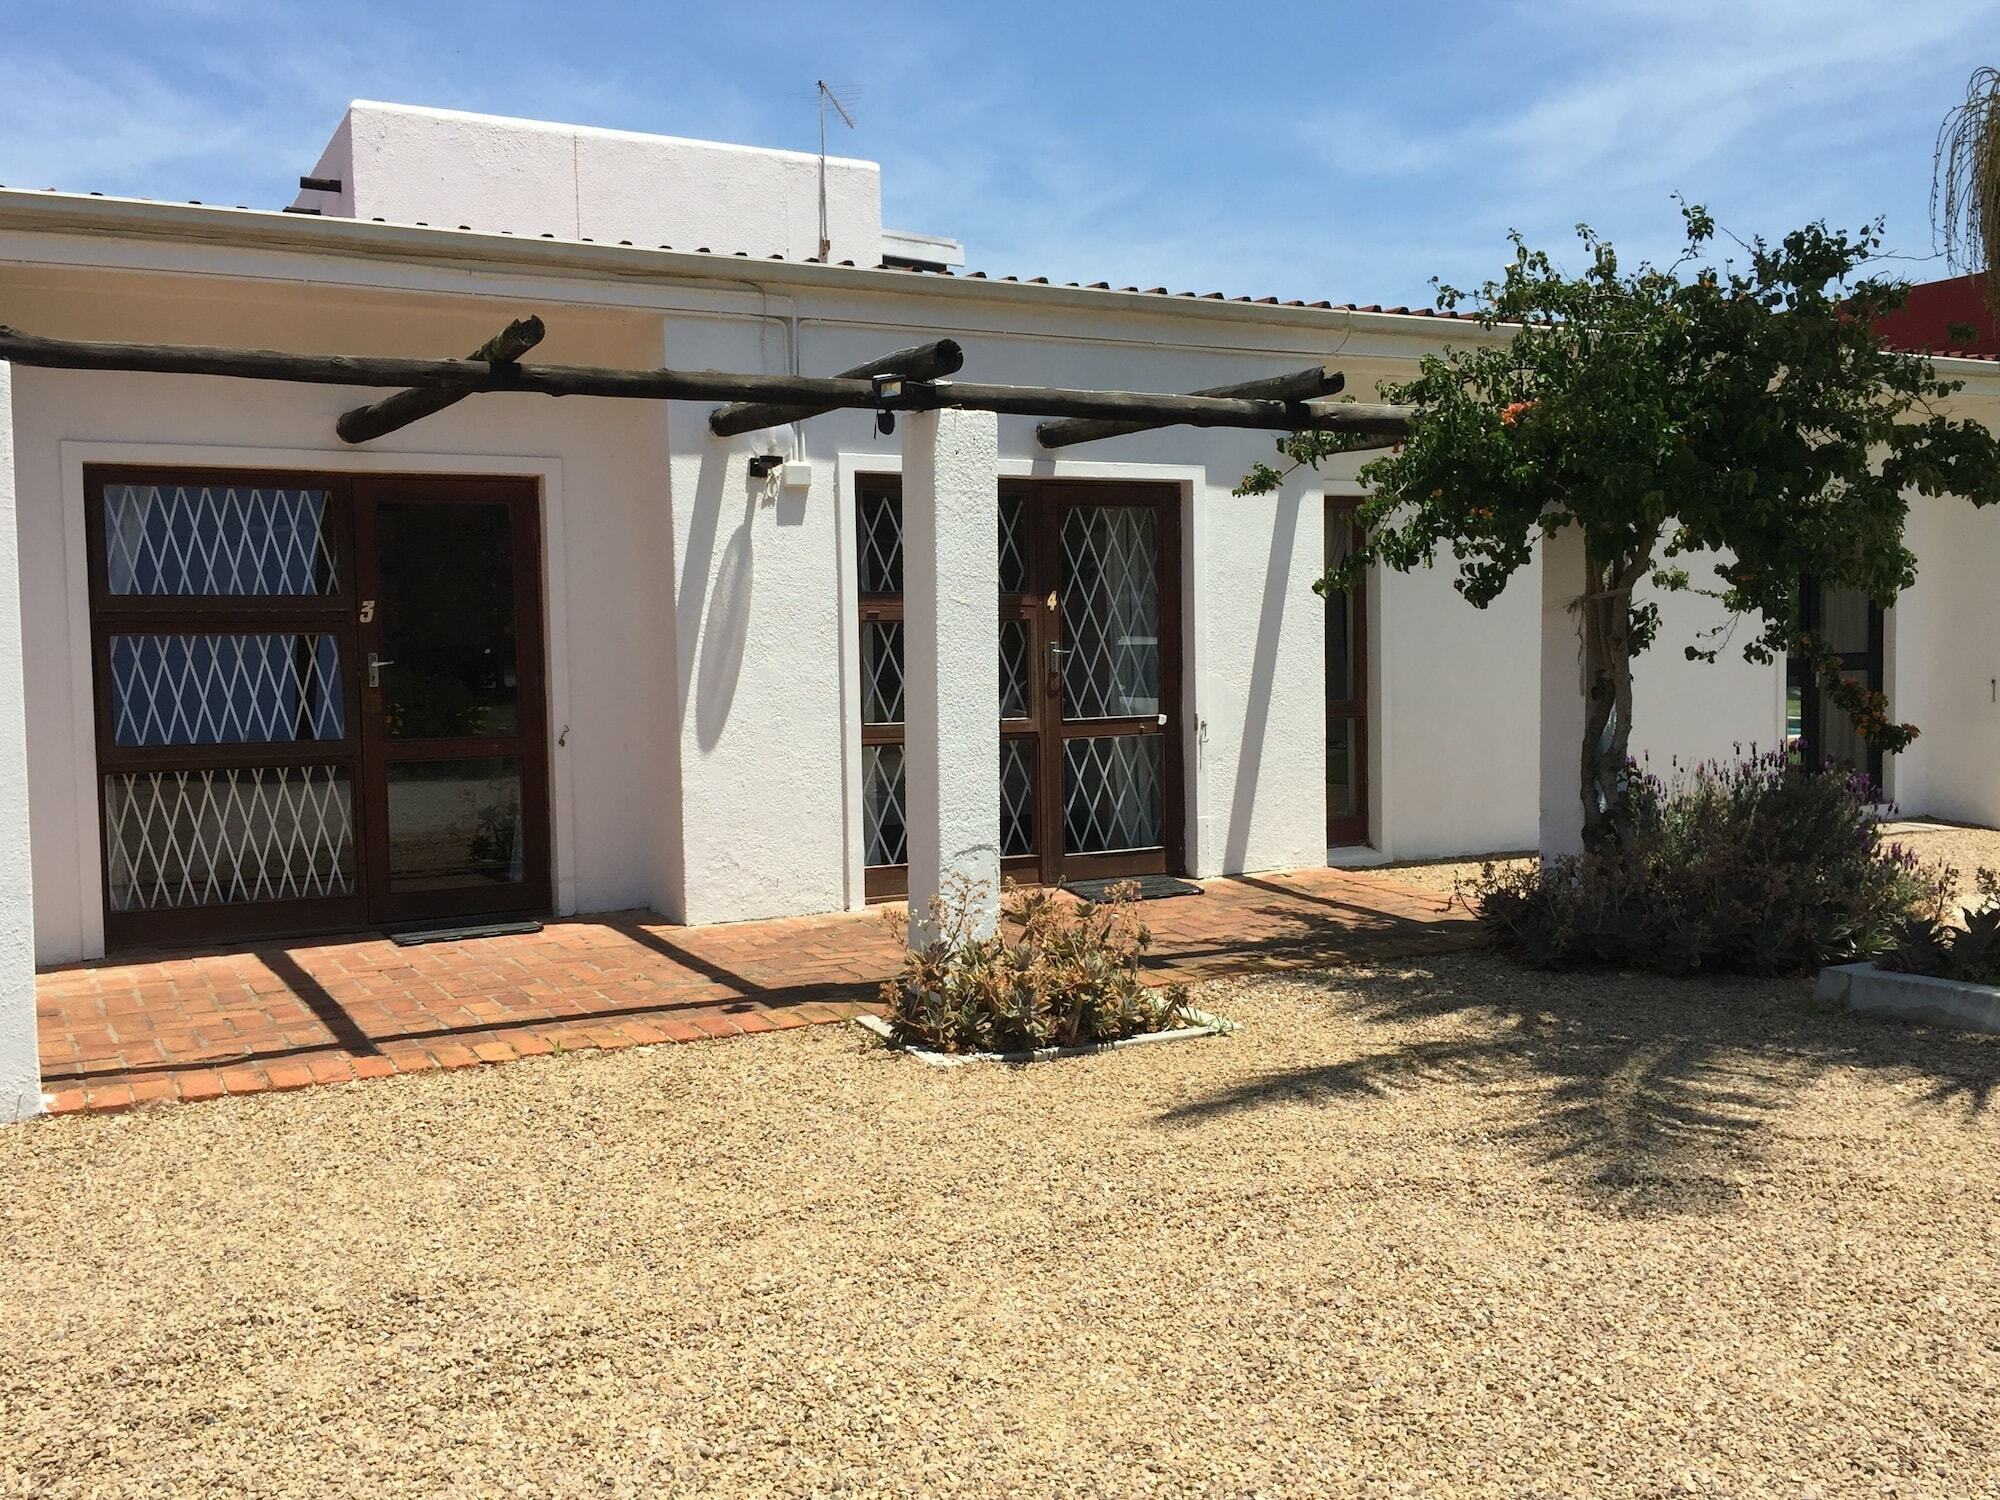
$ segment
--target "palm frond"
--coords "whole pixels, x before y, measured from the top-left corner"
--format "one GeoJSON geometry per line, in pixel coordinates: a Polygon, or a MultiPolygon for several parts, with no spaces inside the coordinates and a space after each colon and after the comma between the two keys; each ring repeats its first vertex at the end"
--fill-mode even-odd
{"type": "Polygon", "coordinates": [[[1989,306],[2000,315],[2000,69],[1982,66],[1970,76],[1965,100],[1947,114],[1940,128],[1934,152],[1931,209],[1934,232],[1952,268],[1985,273],[1985,293],[1989,306]]]}

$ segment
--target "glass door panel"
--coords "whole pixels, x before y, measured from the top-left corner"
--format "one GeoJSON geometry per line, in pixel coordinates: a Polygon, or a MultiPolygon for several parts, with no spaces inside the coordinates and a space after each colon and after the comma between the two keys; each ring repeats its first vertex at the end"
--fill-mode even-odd
{"type": "Polygon", "coordinates": [[[375,595],[382,644],[370,663],[379,692],[384,732],[393,739],[453,739],[514,736],[520,728],[511,514],[505,503],[453,503],[383,500],[375,508],[375,537],[381,571],[375,595]]]}
{"type": "Polygon", "coordinates": [[[524,878],[526,859],[521,812],[521,765],[513,757],[393,762],[387,766],[388,864],[392,891],[448,890],[470,886],[519,884],[524,878]]]}
{"type": "Polygon", "coordinates": [[[1161,736],[1136,734],[1072,738],[1065,741],[1064,811],[1066,852],[1073,854],[1117,853],[1158,847],[1161,842],[1161,736]]]}
{"type": "Polygon", "coordinates": [[[1063,718],[1070,721],[1158,714],[1160,702],[1159,617],[1159,578],[1155,515],[1149,509],[1078,504],[1065,509],[1062,526],[1063,583],[1061,597],[1065,639],[1062,658],[1063,718]]]}
{"type": "Polygon", "coordinates": [[[1058,845],[1046,879],[1164,872],[1179,860],[1169,848],[1177,766],[1170,720],[1178,663],[1166,637],[1175,619],[1165,594],[1174,575],[1163,544],[1172,533],[1177,510],[1170,492],[1078,484],[1047,487],[1044,504],[1059,607],[1052,650],[1051,752],[1043,758],[1045,785],[1059,790],[1058,845]]]}

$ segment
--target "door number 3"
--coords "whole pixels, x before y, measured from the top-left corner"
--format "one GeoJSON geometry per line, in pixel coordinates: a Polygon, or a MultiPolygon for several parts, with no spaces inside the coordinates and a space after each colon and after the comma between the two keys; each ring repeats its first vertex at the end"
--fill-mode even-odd
{"type": "Polygon", "coordinates": [[[367,599],[360,602],[359,622],[365,624],[372,622],[375,614],[375,600],[367,599]]]}

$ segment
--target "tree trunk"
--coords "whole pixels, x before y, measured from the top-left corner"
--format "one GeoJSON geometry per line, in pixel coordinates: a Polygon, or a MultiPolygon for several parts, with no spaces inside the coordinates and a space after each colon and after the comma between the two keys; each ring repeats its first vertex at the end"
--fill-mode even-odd
{"type": "Polygon", "coordinates": [[[1583,810],[1583,844],[1588,851],[1613,846],[1623,834],[1623,807],[1632,720],[1632,590],[1650,567],[1657,531],[1641,535],[1632,554],[1604,560],[1586,543],[1584,591],[1575,604],[1583,649],[1586,710],[1580,757],[1580,793],[1583,810]]]}

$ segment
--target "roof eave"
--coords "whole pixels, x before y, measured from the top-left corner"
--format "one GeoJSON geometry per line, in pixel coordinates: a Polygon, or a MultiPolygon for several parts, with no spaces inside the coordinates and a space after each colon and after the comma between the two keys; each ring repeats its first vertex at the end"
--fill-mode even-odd
{"type": "Polygon", "coordinates": [[[1171,312],[1203,319],[1301,327],[1369,328],[1384,333],[1475,340],[1487,335],[1476,322],[1421,314],[1184,293],[1176,294],[840,264],[496,233],[465,228],[398,224],[194,203],[181,204],[86,194],[0,188],[0,231],[73,234],[406,262],[579,274],[617,281],[711,282],[739,287],[747,280],[776,287],[882,295],[924,295],[948,299],[1016,301],[1043,308],[1069,307],[1153,317],[1171,312]]]}

